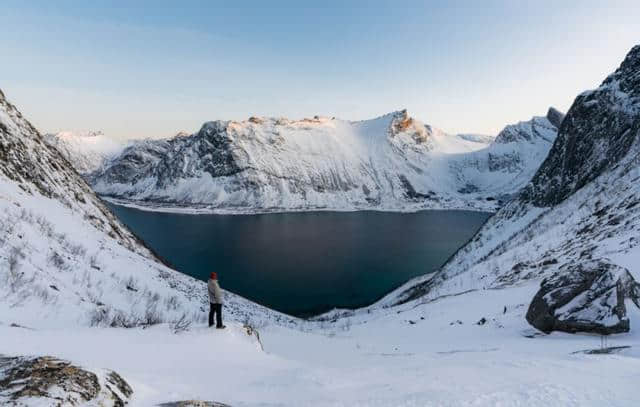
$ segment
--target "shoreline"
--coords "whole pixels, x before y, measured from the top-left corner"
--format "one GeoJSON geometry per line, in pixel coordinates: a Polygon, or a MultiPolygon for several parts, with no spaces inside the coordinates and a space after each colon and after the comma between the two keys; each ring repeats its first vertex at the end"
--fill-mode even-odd
{"type": "Polygon", "coordinates": [[[385,207],[333,207],[329,208],[325,207],[285,208],[280,207],[276,208],[238,208],[186,207],[172,206],[166,203],[159,203],[135,201],[107,196],[99,195],[102,200],[110,204],[139,210],[149,212],[167,213],[189,215],[252,215],[297,213],[322,212],[379,212],[402,213],[410,214],[425,211],[463,211],[495,214],[501,208],[494,205],[480,206],[475,206],[453,205],[448,207],[442,206],[428,206],[412,205],[405,207],[397,207],[393,206],[385,207]]]}

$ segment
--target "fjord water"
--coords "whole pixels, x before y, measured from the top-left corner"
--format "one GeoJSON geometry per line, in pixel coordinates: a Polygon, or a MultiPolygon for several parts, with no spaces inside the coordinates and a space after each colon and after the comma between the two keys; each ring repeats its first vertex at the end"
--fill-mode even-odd
{"type": "Polygon", "coordinates": [[[423,211],[415,213],[364,212],[319,212],[246,215],[192,215],[144,211],[116,205],[109,205],[115,214],[153,250],[180,271],[205,281],[212,270],[217,272],[223,288],[271,308],[296,316],[308,316],[339,307],[358,307],[371,304],[385,294],[412,278],[436,270],[460,247],[467,242],[491,214],[467,211],[423,211]]]}

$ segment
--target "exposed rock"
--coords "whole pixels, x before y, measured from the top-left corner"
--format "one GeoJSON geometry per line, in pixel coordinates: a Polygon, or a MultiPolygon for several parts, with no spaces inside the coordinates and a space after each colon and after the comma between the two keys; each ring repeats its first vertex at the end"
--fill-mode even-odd
{"type": "Polygon", "coordinates": [[[640,131],[640,117],[638,113],[640,97],[640,46],[636,46],[629,53],[619,68],[605,80],[599,88],[579,94],[562,122],[557,139],[548,156],[525,191],[524,197],[538,206],[543,207],[555,205],[561,202],[571,194],[585,185],[610,168],[629,152],[631,146],[640,131]]]}
{"type": "Polygon", "coordinates": [[[630,297],[636,305],[640,304],[640,287],[626,269],[601,261],[589,261],[591,262],[573,264],[562,267],[557,273],[542,281],[540,289],[531,302],[526,317],[529,323],[543,332],[561,331],[573,333],[578,332],[591,332],[605,335],[629,331],[629,323],[624,300],[630,297]]]}
{"type": "Polygon", "coordinates": [[[90,402],[106,407],[110,406],[121,407],[128,403],[133,391],[126,381],[116,373],[112,371],[99,372],[99,375],[65,361],[48,356],[38,357],[0,357],[0,401],[3,405],[26,406],[34,403],[34,399],[38,399],[47,404],[61,406],[77,406],[84,405],[90,402]]]}
{"type": "Polygon", "coordinates": [[[557,128],[560,128],[562,121],[564,120],[565,114],[564,114],[553,107],[549,107],[548,111],[546,116],[550,123],[557,128]]]}
{"type": "Polygon", "coordinates": [[[160,407],[231,407],[226,404],[215,402],[210,401],[190,400],[186,400],[182,401],[163,403],[158,406],[160,407]]]}

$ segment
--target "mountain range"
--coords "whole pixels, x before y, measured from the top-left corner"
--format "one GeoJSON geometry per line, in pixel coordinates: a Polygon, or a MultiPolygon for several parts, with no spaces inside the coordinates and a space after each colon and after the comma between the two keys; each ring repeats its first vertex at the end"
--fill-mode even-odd
{"type": "Polygon", "coordinates": [[[355,122],[317,116],[312,119],[295,120],[253,117],[243,122],[225,121],[206,122],[193,136],[182,133],[170,139],[142,140],[119,145],[120,149],[96,149],[95,137],[79,136],[72,140],[64,134],[48,138],[88,180],[96,192],[111,199],[144,207],[178,210],[253,212],[312,210],[358,210],[367,209],[405,211],[424,209],[470,209],[494,211],[527,183],[550,149],[563,115],[551,107],[547,115],[508,126],[495,137],[466,134],[451,135],[411,117],[403,110],[370,120],[355,122]]]}

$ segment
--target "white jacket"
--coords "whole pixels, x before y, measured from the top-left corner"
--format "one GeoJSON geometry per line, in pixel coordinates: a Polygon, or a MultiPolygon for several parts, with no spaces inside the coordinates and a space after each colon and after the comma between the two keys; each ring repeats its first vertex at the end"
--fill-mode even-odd
{"type": "Polygon", "coordinates": [[[223,304],[223,297],[222,292],[217,280],[209,279],[208,284],[208,291],[209,299],[210,303],[215,304],[223,304]]]}

